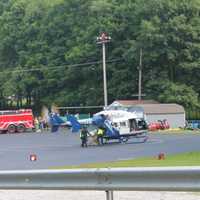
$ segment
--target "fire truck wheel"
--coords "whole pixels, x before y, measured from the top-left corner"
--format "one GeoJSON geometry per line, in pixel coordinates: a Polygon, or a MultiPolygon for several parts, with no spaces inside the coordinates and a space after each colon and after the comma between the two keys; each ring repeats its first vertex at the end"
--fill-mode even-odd
{"type": "Polygon", "coordinates": [[[22,133],[25,132],[25,128],[26,129],[24,125],[22,124],[21,124],[17,126],[17,131],[18,133],[22,133]]]}
{"type": "Polygon", "coordinates": [[[8,129],[8,133],[15,133],[16,129],[15,125],[11,125],[13,124],[9,125],[7,131],[8,129]]]}

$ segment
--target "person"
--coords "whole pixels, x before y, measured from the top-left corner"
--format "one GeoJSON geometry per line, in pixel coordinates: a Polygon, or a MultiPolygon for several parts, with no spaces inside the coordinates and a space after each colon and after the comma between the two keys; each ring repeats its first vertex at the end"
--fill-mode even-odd
{"type": "Polygon", "coordinates": [[[39,123],[39,127],[42,132],[44,129],[44,119],[43,121],[42,117],[39,117],[38,119],[39,123]]]}
{"type": "Polygon", "coordinates": [[[104,129],[102,127],[99,127],[98,131],[97,129],[97,137],[98,145],[103,145],[103,141],[104,129]]]}
{"type": "Polygon", "coordinates": [[[36,116],[34,120],[35,132],[41,132],[39,124],[39,121],[37,117],[36,116]]]}
{"type": "Polygon", "coordinates": [[[44,119],[44,130],[48,131],[49,129],[49,124],[47,119],[44,119]]]}
{"type": "Polygon", "coordinates": [[[87,147],[87,138],[89,133],[86,127],[83,127],[81,130],[80,134],[81,144],[82,147],[87,147]]]}

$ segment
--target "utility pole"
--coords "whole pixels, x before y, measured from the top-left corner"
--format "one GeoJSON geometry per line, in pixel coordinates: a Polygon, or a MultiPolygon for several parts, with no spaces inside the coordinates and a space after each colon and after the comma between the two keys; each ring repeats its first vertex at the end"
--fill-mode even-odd
{"type": "Polygon", "coordinates": [[[139,72],[138,85],[138,100],[141,101],[142,91],[142,48],[140,48],[140,55],[139,66],[138,70],[139,68],[139,72]]]}
{"type": "Polygon", "coordinates": [[[104,105],[105,109],[107,108],[108,104],[107,89],[107,84],[106,69],[106,58],[105,43],[106,43],[110,42],[111,38],[112,37],[110,37],[105,33],[104,32],[98,37],[97,38],[97,42],[98,44],[102,44],[102,52],[103,58],[102,56],[103,62],[103,79],[104,95],[104,105]]]}
{"type": "Polygon", "coordinates": [[[105,43],[102,43],[102,49],[103,59],[102,57],[103,61],[103,79],[104,85],[103,83],[104,87],[104,101],[105,109],[107,108],[108,104],[107,89],[107,83],[106,68],[106,56],[105,47],[105,43]]]}

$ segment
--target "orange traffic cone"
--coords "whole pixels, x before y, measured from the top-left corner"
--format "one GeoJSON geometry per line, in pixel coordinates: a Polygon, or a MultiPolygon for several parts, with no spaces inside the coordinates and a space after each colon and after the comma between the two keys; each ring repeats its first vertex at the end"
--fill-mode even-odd
{"type": "Polygon", "coordinates": [[[158,156],[158,160],[164,160],[165,158],[165,154],[163,153],[159,153],[158,156]]]}
{"type": "Polygon", "coordinates": [[[30,157],[30,161],[36,161],[37,160],[37,156],[35,154],[31,154],[30,157]]]}

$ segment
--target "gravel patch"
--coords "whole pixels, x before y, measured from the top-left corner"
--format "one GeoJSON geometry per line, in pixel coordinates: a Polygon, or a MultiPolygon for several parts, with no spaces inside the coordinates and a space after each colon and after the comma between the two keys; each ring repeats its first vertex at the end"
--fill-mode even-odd
{"type": "MultiPolygon", "coordinates": [[[[51,191],[44,190],[46,191],[40,190],[0,190],[0,200],[33,200],[102,200],[106,200],[106,196],[104,191],[55,191],[49,190],[51,191]]],[[[114,194],[114,200],[195,200],[200,199],[200,193],[176,192],[123,192],[115,191],[114,194]]]]}

